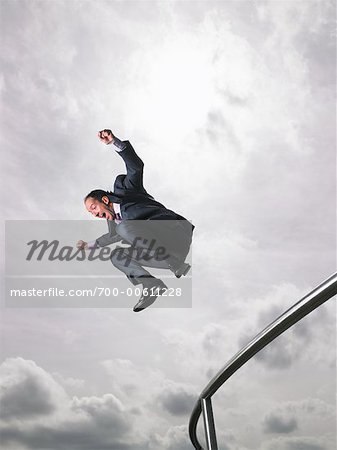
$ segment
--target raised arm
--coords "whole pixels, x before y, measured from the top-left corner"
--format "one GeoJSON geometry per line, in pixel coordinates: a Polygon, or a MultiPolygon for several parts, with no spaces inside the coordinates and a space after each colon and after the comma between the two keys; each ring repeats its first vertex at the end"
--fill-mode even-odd
{"type": "Polygon", "coordinates": [[[111,130],[106,129],[99,132],[98,136],[101,141],[107,145],[113,144],[116,148],[117,153],[121,156],[125,163],[127,171],[126,177],[124,180],[124,184],[126,189],[139,189],[143,190],[143,169],[144,165],[142,160],[136,153],[129,141],[122,141],[115,137],[111,131],[111,130]]]}

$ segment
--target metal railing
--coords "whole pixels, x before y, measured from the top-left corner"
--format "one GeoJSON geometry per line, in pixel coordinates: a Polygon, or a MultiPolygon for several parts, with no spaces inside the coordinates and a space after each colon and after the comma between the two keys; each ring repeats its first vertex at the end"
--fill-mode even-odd
{"type": "Polygon", "coordinates": [[[206,440],[208,450],[218,450],[217,440],[212,407],[211,398],[220,387],[242,366],[267,345],[277,337],[314,310],[332,297],[337,294],[337,273],[335,273],[290,308],[269,325],[255,337],[230,360],[227,363],[209,383],[200,395],[191,415],[189,425],[189,433],[192,444],[198,450],[204,450],[199,442],[197,436],[197,426],[201,413],[203,414],[206,440]]]}

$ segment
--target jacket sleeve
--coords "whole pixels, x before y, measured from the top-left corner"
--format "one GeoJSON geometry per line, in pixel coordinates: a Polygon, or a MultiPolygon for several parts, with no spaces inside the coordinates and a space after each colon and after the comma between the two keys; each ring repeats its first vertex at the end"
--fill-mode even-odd
{"type": "Polygon", "coordinates": [[[122,240],[122,237],[118,234],[116,232],[116,226],[115,222],[111,221],[106,221],[108,222],[109,232],[103,235],[96,239],[95,243],[97,247],[102,247],[118,242],[122,240]]]}
{"type": "Polygon", "coordinates": [[[129,189],[143,190],[143,169],[144,165],[142,160],[136,153],[129,141],[121,141],[115,137],[114,145],[118,148],[117,153],[121,156],[125,163],[127,172],[126,176],[124,180],[124,188],[129,189]]]}

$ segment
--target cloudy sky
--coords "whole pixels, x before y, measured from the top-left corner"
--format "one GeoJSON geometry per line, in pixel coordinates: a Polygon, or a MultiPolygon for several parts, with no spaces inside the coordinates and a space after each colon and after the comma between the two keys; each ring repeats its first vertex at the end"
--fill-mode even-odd
{"type": "MultiPolygon", "coordinates": [[[[334,0],[262,1],[203,1],[1,0],[2,71],[1,76],[2,220],[89,220],[81,199],[92,187],[110,188],[115,176],[124,169],[118,157],[96,139],[97,130],[108,127],[122,139],[129,139],[145,162],[145,186],[158,200],[188,218],[196,225],[193,248],[193,308],[152,308],[135,315],[130,308],[50,309],[12,309],[1,306],[1,442],[5,450],[191,450],[187,434],[188,419],[198,395],[215,372],[261,329],[335,270],[335,4],[334,0]]],[[[220,449],[227,450],[335,450],[335,304],[334,299],[309,316],[243,368],[213,397],[220,449]]],[[[0,247],[4,255],[4,230],[2,226],[0,247]]],[[[1,260],[2,290],[4,285],[4,264],[1,260]]]]}

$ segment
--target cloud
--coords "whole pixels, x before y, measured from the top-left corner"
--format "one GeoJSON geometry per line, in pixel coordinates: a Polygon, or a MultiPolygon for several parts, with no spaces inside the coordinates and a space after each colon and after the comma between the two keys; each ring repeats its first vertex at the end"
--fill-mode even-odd
{"type": "Polygon", "coordinates": [[[269,449],[287,449],[291,450],[296,449],[320,449],[333,448],[333,432],[330,436],[327,431],[335,426],[335,409],[334,405],[323,401],[318,398],[309,398],[311,397],[296,401],[290,401],[281,403],[265,416],[262,422],[263,430],[265,434],[275,433],[282,434],[288,434],[293,433],[292,437],[281,439],[272,439],[264,448],[269,449]],[[294,435],[298,431],[300,435],[294,435]],[[315,436],[321,436],[320,440],[315,436]]]}
{"type": "Polygon", "coordinates": [[[183,330],[173,328],[161,331],[162,339],[164,343],[169,349],[177,370],[185,380],[196,383],[206,383],[205,375],[209,372],[210,368],[215,368],[215,370],[220,370],[222,360],[223,364],[235,351],[235,343],[228,328],[222,322],[214,323],[212,322],[202,326],[199,330],[183,330]]]}
{"type": "Polygon", "coordinates": [[[120,401],[112,394],[105,394],[101,397],[90,397],[74,398],[70,407],[75,411],[80,413],[85,412],[101,429],[110,429],[112,433],[116,438],[125,435],[131,428],[131,424],[127,422],[126,418],[125,409],[120,401]]]}
{"type": "Polygon", "coordinates": [[[264,444],[261,450],[333,450],[333,446],[330,446],[331,442],[329,443],[323,438],[318,438],[312,437],[302,436],[300,437],[290,437],[284,438],[282,437],[276,438],[264,444]]]}
{"type": "Polygon", "coordinates": [[[153,396],[156,390],[162,383],[165,378],[164,374],[160,371],[140,364],[136,364],[130,360],[117,358],[102,361],[101,364],[109,377],[111,389],[121,398],[126,402],[135,405],[140,405],[146,403],[151,396],[153,396]],[[143,389],[145,385],[147,389],[143,389]]]}
{"type": "Polygon", "coordinates": [[[54,411],[54,406],[50,400],[48,391],[43,389],[35,380],[30,379],[26,379],[17,386],[15,386],[15,390],[11,389],[6,389],[1,398],[2,407],[0,415],[1,418],[7,419],[12,417],[21,418],[38,415],[48,415],[54,411]]]}
{"type": "Polygon", "coordinates": [[[290,412],[295,413],[299,413],[304,414],[308,416],[315,415],[325,420],[326,420],[330,417],[333,417],[335,413],[335,409],[333,405],[322,400],[322,399],[310,397],[297,402],[285,402],[283,405],[284,408],[290,412]]]}
{"type": "Polygon", "coordinates": [[[128,360],[114,359],[116,360],[106,360],[101,363],[110,377],[112,390],[122,399],[124,403],[130,407],[136,407],[140,410],[147,409],[152,416],[155,410],[161,417],[163,411],[178,418],[184,417],[186,421],[197,399],[197,394],[191,385],[184,384],[169,379],[160,371],[137,365],[128,360]]]}
{"type": "Polygon", "coordinates": [[[58,407],[58,405],[66,400],[66,394],[62,387],[57,384],[51,376],[40,368],[32,361],[27,361],[21,358],[9,358],[1,365],[0,372],[0,377],[1,381],[0,388],[0,397],[1,403],[0,418],[5,420],[18,419],[26,420],[38,416],[44,417],[53,414],[58,407]]]}
{"type": "Polygon", "coordinates": [[[191,450],[191,444],[188,435],[188,430],[187,426],[173,426],[168,429],[166,433],[163,437],[158,436],[154,436],[154,441],[151,448],[155,449],[159,448],[163,450],[191,450]]]}
{"type": "Polygon", "coordinates": [[[49,448],[59,450],[80,449],[91,450],[95,447],[95,450],[119,450],[122,448],[128,450],[146,450],[147,445],[137,442],[126,442],[127,438],[119,433],[113,434],[119,430],[112,426],[111,431],[107,428],[102,428],[89,423],[74,423],[68,422],[65,424],[53,427],[42,425],[37,425],[28,430],[21,427],[6,426],[1,429],[1,439],[3,444],[8,445],[22,445],[24,449],[42,449],[49,448]]]}
{"type": "Polygon", "coordinates": [[[267,414],[263,422],[266,424],[268,429],[270,429],[270,425],[277,421],[282,422],[293,422],[296,428],[298,420],[303,424],[305,423],[309,423],[308,429],[310,429],[310,421],[316,422],[316,424],[321,421],[323,423],[334,419],[335,413],[335,409],[332,404],[317,398],[308,397],[301,400],[284,402],[278,405],[274,410],[267,414]]]}
{"type": "Polygon", "coordinates": [[[65,377],[60,374],[61,373],[54,372],[53,371],[52,376],[57,383],[64,387],[64,388],[68,393],[73,391],[77,392],[83,390],[85,386],[85,382],[83,379],[79,379],[71,377],[65,377]]]}
{"type": "MultiPolygon", "coordinates": [[[[163,379],[158,380],[158,373],[154,372],[150,377],[144,376],[142,384],[146,381],[146,391],[143,396],[129,386],[128,373],[139,373],[131,362],[126,360],[104,361],[103,365],[109,373],[114,375],[114,390],[121,394],[123,401],[110,392],[97,396],[70,397],[56,380],[61,376],[57,374],[56,379],[34,362],[19,358],[10,358],[1,365],[2,383],[1,387],[2,397],[2,413],[0,427],[2,443],[10,448],[68,450],[84,449],[93,450],[117,450],[124,449],[145,450],[156,448],[184,450],[190,446],[186,426],[179,425],[167,429],[167,422],[161,418],[159,429],[153,422],[153,411],[159,407],[177,418],[190,413],[195,397],[189,386],[180,385],[170,380],[163,379]],[[124,372],[126,384],[122,385],[120,377],[124,372]],[[143,420],[150,410],[152,414],[148,421],[143,420]],[[35,401],[27,402],[29,395],[33,397],[35,401]],[[157,381],[152,383],[150,378],[157,377],[157,381]],[[160,447],[153,447],[155,441],[160,447]],[[146,435],[154,437],[149,440],[146,435]],[[163,433],[158,433],[162,427],[163,433]]],[[[66,386],[67,379],[62,377],[61,382],[66,386]]]]}
{"type": "MultiPolygon", "coordinates": [[[[216,321],[209,321],[198,329],[186,330],[172,328],[160,330],[164,343],[173,350],[173,357],[179,371],[178,365],[182,370],[182,374],[188,374],[191,380],[200,381],[201,376],[215,374],[236,353],[267,326],[290,307],[302,298],[309,288],[300,288],[293,284],[285,283],[273,286],[268,290],[257,296],[235,291],[237,296],[228,297],[228,292],[231,288],[223,283],[218,310],[224,316],[216,321]]],[[[264,368],[267,376],[269,369],[284,371],[299,364],[312,364],[313,359],[319,364],[329,368],[334,366],[335,356],[335,326],[334,317],[335,303],[331,300],[288,330],[253,358],[264,368]],[[318,350],[322,344],[326,350],[323,354],[318,350]]],[[[207,299],[212,297],[212,285],[204,293],[207,299]]],[[[207,300],[204,305],[204,312],[208,311],[208,305],[207,300]]],[[[196,279],[195,284],[200,280],[196,279]]]]}
{"type": "Polygon", "coordinates": [[[283,433],[285,434],[290,433],[298,428],[297,420],[293,417],[282,417],[275,414],[270,414],[265,417],[263,423],[264,433],[283,433]]]}
{"type": "Polygon", "coordinates": [[[121,402],[111,393],[105,394],[100,397],[95,396],[87,397],[69,397],[48,372],[39,367],[32,361],[27,361],[22,358],[12,358],[4,362],[1,367],[1,371],[4,375],[1,387],[2,396],[1,407],[2,414],[1,433],[2,443],[10,448],[18,444],[27,449],[41,449],[48,448],[60,450],[79,449],[97,450],[116,449],[138,449],[145,450],[147,445],[144,439],[134,427],[134,412],[127,410],[121,402]]]}
{"type": "MultiPolygon", "coordinates": [[[[289,329],[256,355],[255,359],[267,368],[278,370],[284,370],[290,367],[299,361],[305,361],[313,363],[313,359],[319,364],[324,364],[328,366],[333,366],[335,361],[335,348],[333,343],[335,334],[335,324],[331,312],[336,308],[332,299],[330,301],[322,305],[306,317],[289,329]],[[323,354],[316,349],[322,346],[326,349],[323,354]]],[[[284,284],[279,286],[274,286],[273,291],[260,303],[260,307],[255,309],[256,332],[261,331],[290,307],[303,297],[303,292],[299,291],[294,285],[284,284]]],[[[239,339],[240,344],[244,345],[249,339],[246,330],[239,339]]],[[[247,329],[251,328],[250,324],[247,329]]]]}
{"type": "Polygon", "coordinates": [[[167,383],[165,387],[161,391],[156,400],[161,404],[162,408],[171,414],[175,416],[189,416],[197,399],[196,393],[190,389],[186,388],[186,387],[171,383],[167,383]]]}

